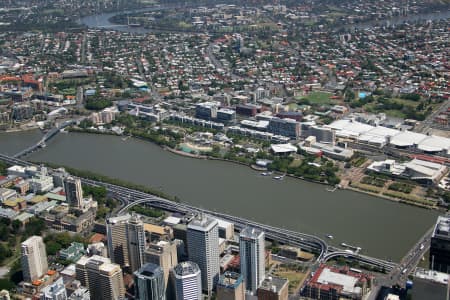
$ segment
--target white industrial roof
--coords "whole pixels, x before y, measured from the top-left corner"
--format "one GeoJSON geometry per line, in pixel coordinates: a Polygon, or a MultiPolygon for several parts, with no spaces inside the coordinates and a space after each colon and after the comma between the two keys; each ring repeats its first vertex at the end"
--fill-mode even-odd
{"type": "Polygon", "coordinates": [[[376,144],[383,144],[388,142],[386,138],[390,137],[389,143],[395,146],[402,147],[410,147],[416,145],[418,149],[428,152],[438,152],[447,150],[450,154],[450,139],[448,138],[436,136],[428,136],[424,134],[410,131],[402,131],[381,126],[373,126],[352,120],[346,119],[341,119],[323,127],[330,128],[336,131],[336,137],[352,138],[356,138],[360,141],[376,144]]]}
{"type": "Polygon", "coordinates": [[[408,131],[404,131],[399,133],[399,134],[392,137],[390,143],[396,146],[406,147],[407,146],[412,146],[416,144],[418,144],[427,137],[426,135],[419,133],[408,131]]]}
{"type": "Polygon", "coordinates": [[[357,134],[361,133],[366,132],[374,128],[374,126],[354,121],[353,120],[343,119],[344,120],[339,120],[332,123],[327,126],[328,127],[337,130],[343,130],[357,134]]]}
{"type": "Polygon", "coordinates": [[[412,164],[423,166],[432,169],[438,170],[442,168],[444,166],[440,164],[428,161],[418,159],[414,159],[409,163],[414,163],[412,164]]]}
{"type": "Polygon", "coordinates": [[[344,291],[346,292],[353,293],[357,293],[356,289],[357,289],[356,285],[358,281],[358,279],[359,278],[348,275],[335,272],[334,272],[327,268],[324,268],[321,274],[317,280],[318,283],[325,284],[333,284],[340,285],[342,286],[344,291]]]}
{"type": "Polygon", "coordinates": [[[377,126],[372,129],[368,131],[368,134],[380,136],[386,137],[387,136],[393,136],[397,135],[400,131],[395,129],[390,128],[381,126],[377,126]]]}
{"type": "Polygon", "coordinates": [[[443,165],[426,161],[415,159],[411,161],[404,164],[407,167],[422,175],[427,176],[431,178],[437,177],[446,168],[443,165]]]}
{"type": "Polygon", "coordinates": [[[173,216],[170,216],[165,219],[164,218],[164,223],[175,225],[180,223],[181,221],[181,219],[173,216]]]}
{"type": "Polygon", "coordinates": [[[432,152],[438,152],[450,148],[450,139],[434,136],[429,136],[424,139],[419,143],[418,147],[420,150],[432,152]]]}
{"type": "Polygon", "coordinates": [[[384,136],[373,135],[369,133],[365,134],[363,134],[358,137],[358,140],[368,142],[374,144],[380,144],[384,145],[386,142],[386,137],[384,136]]]}
{"type": "Polygon", "coordinates": [[[276,153],[284,153],[295,152],[297,151],[297,147],[291,144],[273,144],[272,146],[271,144],[271,149],[276,153]]]}

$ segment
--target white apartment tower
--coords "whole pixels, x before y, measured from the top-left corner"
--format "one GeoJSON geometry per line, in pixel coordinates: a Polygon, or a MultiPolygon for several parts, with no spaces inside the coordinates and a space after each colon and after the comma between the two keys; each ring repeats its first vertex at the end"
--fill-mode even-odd
{"type": "Polygon", "coordinates": [[[210,296],[218,280],[220,268],[219,261],[219,247],[218,224],[217,220],[206,215],[200,214],[189,223],[187,229],[187,241],[189,260],[196,263],[200,269],[201,273],[203,291],[207,291],[210,296]]]}
{"type": "Polygon", "coordinates": [[[248,227],[241,230],[239,239],[240,253],[240,266],[241,274],[243,275],[246,288],[250,293],[255,294],[259,286],[265,277],[265,243],[264,232],[260,230],[248,227]]]}
{"type": "Polygon", "coordinates": [[[38,279],[44,275],[48,271],[48,267],[47,256],[45,246],[42,237],[38,236],[32,236],[21,244],[21,261],[23,273],[24,280],[28,282],[38,279]]]}

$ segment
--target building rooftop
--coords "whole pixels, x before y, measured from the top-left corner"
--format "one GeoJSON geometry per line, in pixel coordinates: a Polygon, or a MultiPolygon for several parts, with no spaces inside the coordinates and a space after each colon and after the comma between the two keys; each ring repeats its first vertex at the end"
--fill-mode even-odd
{"type": "Polygon", "coordinates": [[[446,239],[450,239],[450,216],[439,216],[436,223],[432,237],[442,238],[446,239]]]}
{"type": "Polygon", "coordinates": [[[181,218],[176,217],[172,216],[170,216],[165,219],[164,218],[164,223],[171,225],[179,224],[181,222],[181,218]]]}
{"type": "Polygon", "coordinates": [[[352,276],[335,272],[327,268],[324,268],[321,273],[317,280],[318,283],[327,285],[328,284],[339,285],[343,287],[343,292],[356,293],[360,293],[360,288],[356,286],[359,278],[352,276]]]}
{"type": "Polygon", "coordinates": [[[259,288],[259,289],[268,290],[269,290],[278,294],[279,294],[282,289],[283,289],[285,285],[287,285],[289,281],[286,279],[281,278],[277,277],[268,277],[264,279],[264,280],[261,284],[259,288]]]}
{"type": "Polygon", "coordinates": [[[22,213],[14,217],[14,220],[17,220],[23,223],[24,222],[29,219],[33,217],[35,215],[25,212],[22,213]]]}
{"type": "Polygon", "coordinates": [[[225,288],[227,288],[234,289],[240,285],[243,281],[243,277],[241,274],[233,272],[228,272],[228,271],[219,276],[218,285],[225,288]]]}
{"type": "Polygon", "coordinates": [[[129,215],[131,214],[125,214],[120,216],[108,218],[107,222],[109,223],[107,224],[116,224],[121,222],[125,222],[129,220],[131,216],[129,215]]]}
{"type": "Polygon", "coordinates": [[[185,261],[187,262],[182,262],[175,266],[173,270],[176,276],[182,276],[195,275],[200,272],[200,270],[197,264],[193,262],[189,261],[185,261]]]}
{"type": "Polygon", "coordinates": [[[414,273],[415,277],[428,280],[439,283],[447,285],[449,282],[449,274],[435,271],[431,270],[427,270],[419,268],[418,268],[415,274],[414,273]]]}
{"type": "Polygon", "coordinates": [[[160,235],[162,235],[166,234],[166,227],[156,225],[152,224],[144,223],[144,229],[145,231],[160,235]]]}
{"type": "Polygon", "coordinates": [[[157,265],[152,263],[148,263],[143,266],[137,271],[136,270],[135,275],[140,275],[148,277],[153,277],[163,273],[163,271],[160,266],[157,265]]]}
{"type": "Polygon", "coordinates": [[[111,274],[119,271],[119,273],[121,269],[119,265],[117,264],[105,262],[103,262],[99,268],[100,271],[103,272],[108,273],[106,274],[111,274]]]}
{"type": "Polygon", "coordinates": [[[271,150],[275,153],[284,153],[297,152],[297,147],[291,144],[287,143],[288,144],[272,144],[271,146],[271,150]]]}
{"type": "Polygon", "coordinates": [[[76,262],[78,264],[76,265],[81,265],[85,266],[88,262],[92,260],[101,261],[105,263],[110,263],[111,261],[110,259],[102,256],[96,255],[91,256],[93,257],[83,256],[76,262]]]}
{"type": "Polygon", "coordinates": [[[243,229],[242,229],[240,233],[240,237],[255,239],[259,238],[264,232],[258,229],[256,229],[251,227],[247,227],[243,229]]]}
{"type": "Polygon", "coordinates": [[[218,220],[202,214],[198,214],[188,225],[188,230],[207,231],[211,230],[212,228],[218,224],[218,220]]]}
{"type": "Polygon", "coordinates": [[[22,198],[9,198],[11,199],[6,199],[8,200],[3,201],[3,204],[4,206],[13,207],[17,206],[18,204],[23,202],[26,200],[22,198]]]}
{"type": "Polygon", "coordinates": [[[307,285],[316,287],[322,290],[336,289],[338,293],[361,295],[363,291],[361,287],[361,283],[366,282],[371,279],[371,276],[363,273],[359,273],[355,272],[350,269],[346,268],[340,268],[340,269],[329,267],[325,265],[321,265],[307,285]]]}
{"type": "Polygon", "coordinates": [[[219,228],[226,228],[233,225],[234,224],[221,219],[217,219],[219,228]]]}

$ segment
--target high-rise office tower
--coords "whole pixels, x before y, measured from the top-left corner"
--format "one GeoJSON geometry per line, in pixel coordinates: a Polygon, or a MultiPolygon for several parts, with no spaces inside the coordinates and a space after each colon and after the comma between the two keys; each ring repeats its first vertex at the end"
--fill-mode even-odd
{"type": "Polygon", "coordinates": [[[167,288],[168,279],[170,271],[178,262],[177,253],[177,246],[174,242],[164,241],[160,241],[156,243],[151,243],[147,249],[146,249],[144,254],[145,258],[144,259],[145,263],[152,263],[157,265],[161,267],[164,273],[164,279],[165,285],[167,288]]]}
{"type": "Polygon", "coordinates": [[[107,221],[106,230],[107,228],[108,254],[112,262],[116,263],[123,267],[125,266],[129,266],[128,246],[127,233],[127,226],[128,220],[132,217],[128,214],[124,215],[110,218],[107,221]]]}
{"type": "Polygon", "coordinates": [[[64,188],[66,196],[67,202],[68,203],[70,207],[80,208],[82,207],[83,197],[83,193],[80,179],[69,176],[64,179],[64,188]]]}
{"type": "Polygon", "coordinates": [[[45,246],[42,237],[38,236],[33,236],[24,241],[21,245],[21,261],[23,273],[24,280],[30,282],[34,280],[38,279],[44,275],[48,271],[48,267],[47,256],[45,246]]]}
{"type": "Polygon", "coordinates": [[[243,275],[246,288],[249,292],[255,294],[259,286],[265,277],[265,247],[264,232],[253,228],[247,227],[240,232],[239,242],[240,248],[240,264],[241,274],[243,275]]]}
{"type": "Polygon", "coordinates": [[[446,273],[450,273],[450,216],[439,216],[432,234],[430,243],[429,260],[429,265],[430,269],[437,271],[446,273]]]}
{"type": "Polygon", "coordinates": [[[200,214],[188,224],[187,233],[187,239],[189,260],[196,263],[199,267],[201,271],[202,283],[203,290],[207,292],[211,296],[211,292],[214,288],[219,276],[220,265],[219,264],[219,249],[218,226],[218,221],[215,219],[202,214],[200,214]]]}
{"type": "Polygon", "coordinates": [[[127,235],[128,251],[129,259],[130,271],[133,272],[139,269],[144,263],[145,237],[144,225],[142,221],[137,214],[133,214],[127,223],[127,235]]]}
{"type": "Polygon", "coordinates": [[[201,272],[199,267],[196,263],[189,261],[186,262],[183,262],[174,267],[171,272],[172,287],[174,291],[175,297],[176,300],[202,300],[202,285],[201,272]]]}
{"type": "Polygon", "coordinates": [[[52,284],[42,289],[41,293],[40,300],[68,300],[67,293],[65,286],[63,282],[63,278],[61,276],[59,279],[52,284]]]}
{"type": "Polygon", "coordinates": [[[109,263],[99,260],[91,259],[87,262],[86,266],[88,281],[88,286],[90,293],[91,299],[106,300],[123,300],[125,295],[125,290],[122,271],[118,264],[109,263]]]}
{"type": "Polygon", "coordinates": [[[137,300],[166,300],[165,291],[164,274],[163,270],[160,266],[151,263],[147,263],[142,267],[138,270],[134,272],[135,296],[137,300]]]}

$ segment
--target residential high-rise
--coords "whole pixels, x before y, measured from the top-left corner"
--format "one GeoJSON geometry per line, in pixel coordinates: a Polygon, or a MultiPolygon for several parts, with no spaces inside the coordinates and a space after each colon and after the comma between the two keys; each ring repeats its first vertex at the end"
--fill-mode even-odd
{"type": "Polygon", "coordinates": [[[174,292],[176,300],[202,300],[202,285],[201,272],[199,266],[195,263],[190,261],[186,261],[179,264],[172,269],[171,274],[172,285],[174,292]]]}
{"type": "Polygon", "coordinates": [[[28,282],[38,279],[44,275],[48,271],[48,267],[47,256],[45,246],[42,237],[38,236],[33,236],[24,241],[21,245],[21,260],[23,275],[24,280],[28,282]]]}
{"type": "Polygon", "coordinates": [[[144,263],[144,257],[145,243],[146,239],[145,236],[144,225],[142,221],[137,214],[133,214],[127,223],[127,235],[128,251],[129,259],[130,271],[133,272],[139,269],[144,263]]]}
{"type": "Polygon", "coordinates": [[[127,226],[128,220],[132,217],[128,214],[124,215],[110,218],[107,221],[106,230],[107,228],[108,253],[110,257],[112,262],[116,263],[123,267],[129,265],[128,247],[127,234],[127,226]]]}
{"type": "Polygon", "coordinates": [[[108,263],[100,260],[90,259],[86,265],[88,281],[88,286],[90,293],[91,299],[106,300],[123,300],[125,295],[125,290],[122,272],[122,270],[118,264],[108,263]]]}
{"type": "Polygon", "coordinates": [[[265,245],[264,232],[253,228],[248,227],[241,230],[239,239],[240,251],[240,264],[241,274],[243,275],[246,287],[249,292],[255,294],[259,286],[265,277],[265,245]]]}
{"type": "Polygon", "coordinates": [[[429,259],[430,269],[436,271],[447,273],[450,273],[450,217],[446,216],[439,216],[436,223],[431,239],[430,246],[429,259]]]}
{"type": "Polygon", "coordinates": [[[83,193],[80,179],[70,176],[64,179],[64,188],[66,196],[67,202],[68,203],[70,207],[80,208],[82,207],[83,197],[83,193]]]}
{"type": "Polygon", "coordinates": [[[225,272],[224,274],[220,275],[216,290],[217,300],[245,300],[245,285],[244,280],[242,275],[237,273],[231,272],[225,272]]]}
{"type": "Polygon", "coordinates": [[[134,272],[135,290],[135,296],[137,300],[166,300],[165,291],[164,274],[163,270],[160,266],[151,263],[147,263],[142,267],[138,270],[134,272]]]}
{"type": "Polygon", "coordinates": [[[151,243],[145,251],[144,256],[144,263],[150,263],[155,264],[161,267],[163,271],[164,275],[164,279],[165,287],[167,287],[168,280],[170,271],[174,266],[178,264],[177,251],[177,246],[174,242],[164,241],[160,241],[156,243],[151,243]]]}
{"type": "Polygon", "coordinates": [[[218,280],[220,267],[219,266],[219,248],[218,225],[218,221],[215,219],[202,214],[201,214],[196,217],[188,224],[187,233],[187,239],[189,260],[196,263],[199,267],[201,271],[202,283],[203,290],[207,292],[209,296],[218,280]]]}
{"type": "Polygon", "coordinates": [[[63,282],[63,278],[61,276],[59,279],[52,284],[42,289],[41,292],[40,300],[66,300],[68,299],[66,290],[65,286],[63,282]]]}

